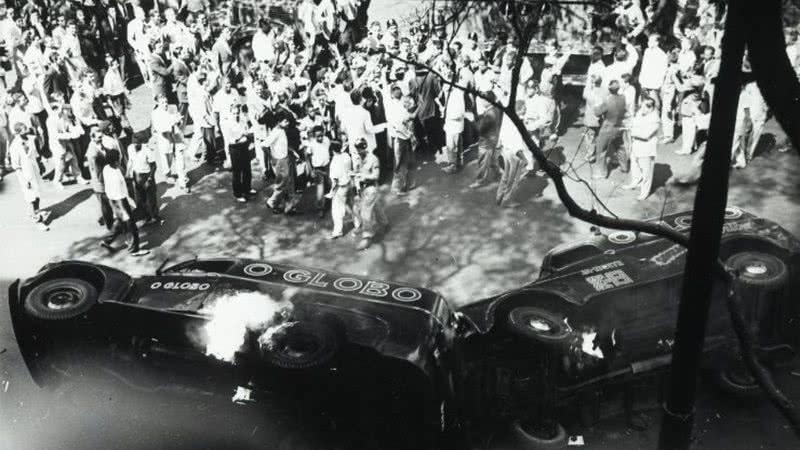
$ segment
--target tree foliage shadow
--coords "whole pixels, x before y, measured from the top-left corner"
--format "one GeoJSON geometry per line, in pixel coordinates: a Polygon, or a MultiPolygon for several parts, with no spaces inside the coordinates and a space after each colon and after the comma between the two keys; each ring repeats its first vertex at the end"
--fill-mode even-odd
{"type": "MultiPolygon", "coordinates": [[[[358,241],[352,231],[342,238],[334,241],[326,240],[331,228],[330,215],[322,219],[310,212],[292,216],[274,215],[263,206],[263,193],[247,204],[234,203],[229,193],[229,174],[211,173],[199,179],[191,193],[169,199],[161,198],[165,225],[141,228],[141,237],[153,250],[152,256],[135,260],[121,252],[110,256],[97,246],[100,235],[88,237],[73,243],[64,257],[100,262],[134,273],[152,272],[158,260],[168,256],[172,259],[221,256],[254,258],[347,272],[372,278],[394,280],[439,290],[459,304],[465,303],[528,283],[542,256],[554,243],[561,242],[575,234],[574,224],[559,209],[543,200],[515,210],[501,209],[494,204],[494,189],[473,191],[466,188],[472,180],[471,168],[456,176],[442,176],[437,166],[427,165],[415,174],[421,186],[402,198],[388,195],[388,185],[381,188],[386,201],[391,230],[369,249],[360,253],[354,249],[358,241]]],[[[536,177],[530,181],[542,187],[547,181],[536,177]]],[[[311,195],[306,195],[304,203],[311,202],[311,195]]]]}

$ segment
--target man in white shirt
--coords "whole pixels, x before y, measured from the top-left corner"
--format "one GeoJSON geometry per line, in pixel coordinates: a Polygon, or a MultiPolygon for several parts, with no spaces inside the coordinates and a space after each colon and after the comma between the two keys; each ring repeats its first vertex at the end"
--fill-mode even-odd
{"type": "Polygon", "coordinates": [[[659,41],[660,37],[656,34],[651,34],[648,39],[648,46],[643,55],[639,78],[639,83],[642,88],[642,94],[652,98],[656,103],[656,112],[660,112],[661,101],[660,92],[663,85],[669,62],[667,54],[659,47],[659,41]]]}
{"type": "Polygon", "coordinates": [[[378,181],[380,174],[380,163],[376,155],[369,151],[365,138],[359,138],[355,144],[361,163],[355,176],[356,187],[359,193],[358,210],[362,232],[362,238],[357,246],[357,250],[363,250],[369,247],[380,229],[386,230],[389,222],[386,216],[380,192],[378,188],[378,181]]]}
{"type": "MultiPolygon", "coordinates": [[[[16,48],[19,43],[22,34],[12,17],[13,10],[7,9],[5,2],[0,5],[0,46],[5,47],[6,56],[11,62],[10,68],[13,67],[13,61],[15,58],[16,48]]],[[[4,86],[6,85],[5,77],[7,72],[4,68],[0,68],[0,81],[2,81],[4,86]]]]}
{"type": "Polygon", "coordinates": [[[583,94],[584,96],[588,95],[587,93],[594,85],[592,80],[604,80],[606,77],[606,70],[607,66],[603,60],[603,48],[595,45],[592,50],[590,57],[590,64],[588,70],[587,69],[586,83],[583,94]]]}
{"type": "Polygon", "coordinates": [[[630,133],[632,143],[630,159],[631,163],[631,181],[622,188],[629,189],[635,189],[640,186],[640,193],[637,199],[642,201],[648,197],[652,188],[654,162],[656,157],[658,142],[658,133],[660,126],[659,115],[655,108],[655,101],[650,98],[645,98],[642,103],[642,107],[632,121],[630,133]]]}
{"type": "Polygon", "coordinates": [[[179,126],[182,119],[173,106],[169,106],[165,95],[161,94],[156,99],[157,105],[152,114],[151,128],[156,140],[163,167],[168,177],[175,177],[177,185],[188,193],[189,191],[185,160],[185,145],[182,140],[182,133],[179,126]]]}
{"type": "Polygon", "coordinates": [[[317,125],[310,130],[309,137],[305,142],[307,161],[310,162],[311,177],[315,186],[315,205],[321,218],[325,216],[325,201],[326,185],[328,178],[328,170],[331,157],[330,153],[331,141],[325,136],[323,126],[317,125]]]}
{"type": "Polygon", "coordinates": [[[342,116],[346,119],[342,121],[342,125],[349,138],[351,153],[356,154],[355,143],[362,137],[366,140],[368,152],[372,152],[377,146],[375,135],[385,130],[387,126],[386,122],[375,126],[372,122],[371,115],[362,105],[362,97],[360,93],[357,89],[353,89],[350,93],[350,97],[351,105],[342,116]]]}
{"type": "Polygon", "coordinates": [[[607,88],[611,82],[616,80],[618,83],[621,79],[621,75],[625,73],[629,74],[633,74],[633,71],[638,61],[638,53],[635,47],[627,39],[623,39],[622,42],[625,46],[617,49],[614,56],[615,59],[613,63],[606,67],[605,74],[603,78],[604,87],[607,88]]]}
{"type": "Polygon", "coordinates": [[[244,203],[247,201],[247,196],[255,195],[256,191],[251,188],[252,174],[250,152],[251,145],[250,132],[246,119],[242,113],[241,106],[234,103],[231,107],[231,113],[222,121],[221,126],[224,139],[229,145],[232,179],[232,189],[234,197],[237,202],[244,203]]]}
{"type": "Polygon", "coordinates": [[[386,110],[387,123],[389,127],[389,134],[394,156],[394,170],[392,186],[392,191],[397,195],[405,195],[410,188],[412,184],[409,176],[414,164],[414,156],[413,147],[414,137],[413,124],[415,116],[416,105],[413,98],[409,96],[402,96],[400,88],[395,86],[387,97],[386,110]]]}
{"type": "Polygon", "coordinates": [[[148,61],[150,57],[148,48],[149,40],[144,30],[145,16],[144,10],[141,7],[137,6],[133,8],[134,18],[128,22],[126,29],[127,41],[134,51],[134,58],[139,68],[145,83],[149,85],[150,79],[150,75],[148,61]]]}
{"type": "Polygon", "coordinates": [[[134,193],[135,199],[142,207],[141,210],[144,214],[145,224],[163,223],[159,213],[156,182],[155,178],[157,157],[155,153],[143,139],[139,139],[127,148],[128,155],[128,178],[133,180],[134,193]]]}
{"type": "MultiPolygon", "coordinates": [[[[331,191],[327,196],[331,198],[331,215],[333,223],[333,229],[329,239],[336,239],[343,236],[343,228],[345,216],[348,211],[353,215],[353,211],[348,205],[348,200],[351,189],[351,173],[353,169],[351,157],[347,152],[343,150],[341,143],[336,142],[331,145],[333,155],[330,165],[329,175],[331,183],[331,191]]],[[[357,224],[361,225],[357,218],[355,218],[357,224]]]]}
{"type": "Polygon", "coordinates": [[[251,45],[255,61],[272,63],[275,57],[274,48],[275,37],[268,19],[262,18],[259,22],[259,28],[253,36],[251,45]]]}
{"type": "Polygon", "coordinates": [[[272,194],[265,204],[275,213],[290,214],[298,202],[295,192],[295,169],[288,145],[288,141],[285,129],[289,124],[289,112],[279,111],[276,115],[276,125],[269,133],[264,143],[270,148],[271,163],[275,174],[275,181],[272,194]]]}
{"type": "Polygon", "coordinates": [[[114,216],[114,222],[109,233],[102,240],[100,245],[112,252],[118,250],[111,245],[118,237],[124,234],[128,234],[128,251],[131,256],[143,256],[149,253],[149,250],[140,249],[138,230],[132,212],[135,203],[129,194],[125,178],[120,167],[120,154],[114,150],[106,153],[106,165],[103,169],[103,177],[106,195],[110,203],[114,216]]]}
{"type": "Polygon", "coordinates": [[[215,129],[216,123],[212,106],[212,100],[209,90],[207,74],[201,70],[197,70],[188,76],[187,85],[188,111],[194,125],[193,134],[189,146],[189,153],[198,158],[201,153],[201,146],[204,147],[205,160],[206,164],[215,164],[217,156],[215,129]]]}
{"type": "Polygon", "coordinates": [[[448,90],[446,105],[444,111],[444,128],[446,140],[447,164],[443,169],[446,174],[455,174],[462,166],[463,151],[462,134],[464,130],[464,123],[466,110],[464,97],[465,93],[460,89],[455,88],[451,86],[448,90]]]}

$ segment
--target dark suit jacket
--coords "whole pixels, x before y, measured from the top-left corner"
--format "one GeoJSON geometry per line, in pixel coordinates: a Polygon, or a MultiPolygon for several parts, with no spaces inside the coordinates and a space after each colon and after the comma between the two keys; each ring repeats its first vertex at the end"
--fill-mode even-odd
{"type": "Polygon", "coordinates": [[[172,97],[172,66],[164,57],[159,54],[153,53],[150,58],[150,67],[152,75],[151,83],[154,97],[156,97],[160,94],[163,94],[170,98],[172,97]]]}

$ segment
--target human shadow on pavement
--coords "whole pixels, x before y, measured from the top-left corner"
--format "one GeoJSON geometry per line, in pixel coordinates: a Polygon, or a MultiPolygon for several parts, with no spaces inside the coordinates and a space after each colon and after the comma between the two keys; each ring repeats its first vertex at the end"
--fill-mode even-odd
{"type": "Polygon", "coordinates": [[[47,206],[44,210],[49,213],[49,221],[52,222],[66,215],[76,207],[94,195],[92,189],[87,187],[74,193],[65,199],[57,203],[47,206]]]}
{"type": "Polygon", "coordinates": [[[651,192],[655,191],[660,187],[666,186],[666,182],[672,177],[673,173],[670,165],[661,163],[655,163],[653,170],[653,178],[651,192]]]}

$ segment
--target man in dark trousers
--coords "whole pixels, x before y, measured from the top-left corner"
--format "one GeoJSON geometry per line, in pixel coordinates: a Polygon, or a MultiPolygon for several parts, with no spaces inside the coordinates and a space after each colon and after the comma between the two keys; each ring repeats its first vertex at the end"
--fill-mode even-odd
{"type": "Polygon", "coordinates": [[[596,160],[591,158],[590,162],[599,164],[598,171],[593,170],[592,179],[606,179],[609,173],[608,160],[612,152],[616,152],[618,166],[623,173],[627,173],[628,159],[624,146],[620,145],[623,131],[623,119],[626,111],[625,98],[619,94],[619,82],[613,79],[608,86],[609,94],[601,104],[596,107],[595,111],[598,116],[602,117],[602,122],[596,138],[596,160]]]}
{"type": "Polygon", "coordinates": [[[438,78],[425,69],[417,69],[416,76],[410,83],[410,95],[415,98],[417,105],[416,115],[418,122],[416,129],[418,141],[431,154],[440,150],[444,144],[444,139],[443,122],[439,116],[439,112],[435,101],[440,95],[442,90],[438,78]]]}

